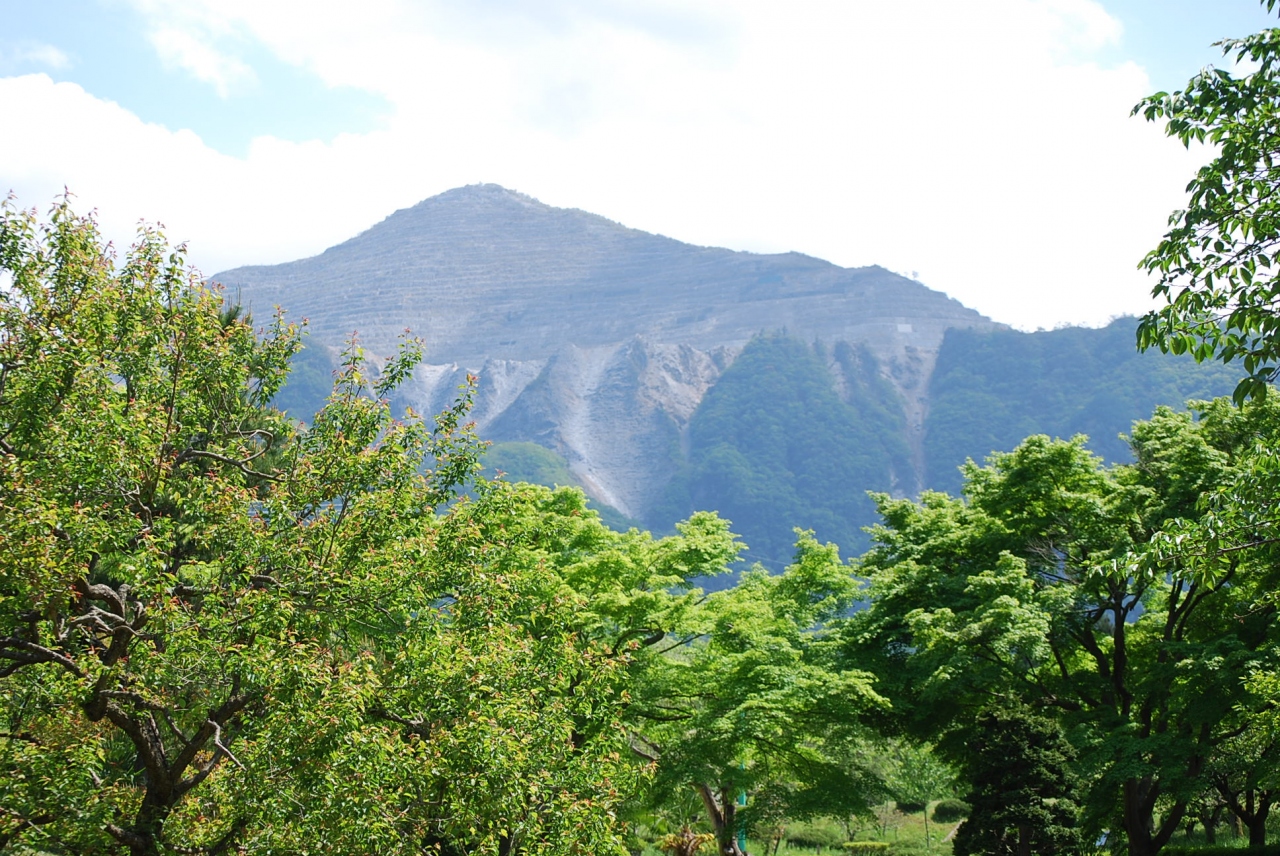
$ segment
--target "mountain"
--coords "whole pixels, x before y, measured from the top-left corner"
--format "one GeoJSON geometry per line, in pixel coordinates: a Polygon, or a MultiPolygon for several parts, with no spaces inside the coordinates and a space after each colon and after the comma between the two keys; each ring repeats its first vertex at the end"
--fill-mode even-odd
{"type": "MultiPolygon", "coordinates": [[[[1066,350],[1018,343],[1049,340],[1008,329],[938,292],[876,266],[850,269],[796,253],[764,255],[697,246],[635,230],[580,210],[554,208],[493,184],[454,189],[396,213],[352,239],[314,257],[281,265],[237,268],[212,277],[258,315],[276,304],[309,321],[310,339],[278,403],[304,416],[324,396],[336,354],[354,331],[369,354],[391,354],[406,327],[427,341],[427,361],[403,392],[403,402],[426,412],[443,408],[469,371],[481,377],[475,415],[481,434],[497,443],[492,457],[515,478],[572,478],[617,515],[662,530],[695,508],[717,508],[732,519],[758,559],[785,562],[794,524],[855,549],[866,541],[860,528],[873,520],[868,488],[910,495],[931,484],[952,484],[956,464],[1037,431],[1086,430],[1149,414],[1123,395],[1124,384],[1149,388],[1179,405],[1186,362],[1165,370],[1170,382],[1152,387],[1142,372],[1171,364],[1154,356],[1134,357],[1130,332],[1123,359],[1115,349],[1121,338],[1084,330],[1066,350]],[[1091,417],[1077,375],[1089,383],[1107,366],[1133,357],[1138,368],[1114,381],[1119,395],[1101,421],[1091,417]],[[1017,362],[1012,380],[1001,373],[1002,354],[1017,362]],[[1062,363],[1081,360],[1075,375],[1062,363]]],[[[1216,391],[1215,381],[1198,376],[1186,388],[1216,391]]]]}

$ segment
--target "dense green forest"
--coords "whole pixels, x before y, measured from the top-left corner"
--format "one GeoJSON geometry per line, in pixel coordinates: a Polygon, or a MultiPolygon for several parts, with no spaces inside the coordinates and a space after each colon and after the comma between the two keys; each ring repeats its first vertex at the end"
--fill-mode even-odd
{"type": "MultiPolygon", "coordinates": [[[[728,518],[749,547],[748,558],[779,569],[788,561],[794,527],[812,528],[819,536],[859,553],[869,544],[864,530],[878,519],[866,490],[909,494],[912,470],[903,405],[870,352],[841,342],[832,353],[778,334],[755,338],[709,392],[691,421],[688,457],[662,504],[648,519],[660,531],[696,508],[715,509],[728,518]],[[844,396],[837,393],[833,362],[845,384],[844,396]]],[[[1128,461],[1131,453],[1120,435],[1160,405],[1183,406],[1184,402],[1230,394],[1235,375],[1226,366],[1197,364],[1191,357],[1137,352],[1133,342],[1134,319],[1120,320],[1103,329],[1071,328],[1048,332],[950,330],[946,335],[931,382],[923,448],[925,488],[955,492],[962,486],[961,465],[970,458],[980,461],[992,451],[1013,449],[1025,436],[1042,433],[1057,437],[1090,436],[1092,449],[1111,462],[1128,461]]]]}
{"type": "MultiPolygon", "coordinates": [[[[996,856],[1276,852],[1280,779],[1280,402],[1270,389],[1280,372],[1280,280],[1272,279],[1280,233],[1270,137],[1280,101],[1280,30],[1226,45],[1247,63],[1243,77],[1209,71],[1138,106],[1176,138],[1220,144],[1147,264],[1166,303],[1137,322],[1138,345],[1226,365],[1238,382],[1233,397],[1147,413],[1109,462],[1080,438],[1034,434],[963,468],[956,492],[869,496],[879,522],[857,559],[801,528],[783,568],[756,565],[712,592],[703,581],[730,576],[744,545],[716,512],[694,511],[666,537],[608,527],[579,490],[486,478],[469,411],[474,387],[431,420],[393,404],[422,357],[416,339],[375,368],[353,344],[342,357],[323,406],[305,423],[275,406],[302,342],[284,318],[252,322],[201,281],[153,229],[119,259],[88,218],[57,202],[47,221],[6,201],[0,212],[0,699],[0,853],[36,854],[564,854],[933,853],[996,856]]],[[[837,493],[854,474],[894,480],[894,411],[868,357],[765,336],[743,353],[742,378],[728,378],[697,419],[690,465],[729,480],[752,511],[760,484],[799,472],[837,493]],[[879,416],[840,430],[851,411],[820,369],[833,359],[879,416]],[[831,472],[803,459],[802,444],[843,434],[858,432],[831,472]]],[[[556,481],[565,471],[539,448],[518,445],[489,452],[522,473],[556,481]]]]}
{"type": "Polygon", "coordinates": [[[790,555],[796,525],[814,529],[821,538],[856,548],[865,542],[860,527],[870,522],[875,512],[866,490],[891,490],[895,471],[902,474],[909,466],[903,419],[892,388],[882,380],[870,351],[841,344],[834,355],[851,378],[848,403],[837,394],[824,350],[781,335],[754,338],[709,392],[690,421],[688,461],[669,487],[667,500],[652,518],[665,527],[697,508],[716,509],[746,537],[750,558],[780,569],[790,555]]]}
{"type": "Polygon", "coordinates": [[[1130,450],[1119,435],[1128,433],[1133,422],[1148,417],[1159,404],[1180,407],[1188,400],[1206,400],[1231,393],[1236,381],[1235,373],[1223,364],[1198,364],[1190,357],[1138,352],[1134,346],[1134,318],[1121,318],[1102,329],[1068,328],[1041,332],[949,330],[944,339],[930,384],[924,448],[926,487],[955,493],[963,483],[959,467],[967,459],[982,461],[992,450],[1010,450],[1025,437],[1039,433],[1066,438],[1082,433],[1090,437],[1092,450],[1112,462],[1129,461],[1130,450]]]}

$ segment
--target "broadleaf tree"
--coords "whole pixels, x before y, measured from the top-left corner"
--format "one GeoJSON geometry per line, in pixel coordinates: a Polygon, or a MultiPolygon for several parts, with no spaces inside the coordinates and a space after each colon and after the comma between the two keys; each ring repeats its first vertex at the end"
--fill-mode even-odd
{"type": "Polygon", "coordinates": [[[304,429],[269,406],[298,344],[298,331],[278,316],[262,331],[224,303],[151,228],[120,261],[102,244],[92,219],[76,216],[64,199],[46,223],[7,202],[0,214],[0,585],[0,852],[171,853],[608,853],[621,849],[616,810],[637,776],[619,720],[624,657],[576,631],[582,601],[501,535],[503,492],[483,487],[474,503],[459,493],[474,472],[479,447],[466,420],[469,392],[436,419],[393,418],[388,397],[412,371],[421,347],[411,339],[384,362],[349,347],[326,405],[304,429]]]}
{"type": "MultiPolygon", "coordinates": [[[[1242,74],[1211,67],[1192,78],[1181,91],[1154,93],[1133,109],[1151,121],[1163,120],[1166,133],[1189,148],[1193,143],[1213,145],[1215,155],[1189,183],[1186,207],[1171,214],[1168,233],[1143,261],[1141,266],[1158,277],[1152,293],[1167,303],[1141,318],[1137,335],[1139,347],[1194,355],[1197,360],[1238,361],[1245,373],[1234,394],[1237,402],[1263,394],[1280,373],[1280,201],[1276,193],[1280,180],[1280,50],[1280,29],[1272,28],[1246,37],[1219,42],[1224,54],[1243,66],[1242,74]]],[[[1277,0],[1263,0],[1264,7],[1273,12],[1277,0]]]]}
{"type": "Polygon", "coordinates": [[[1170,840],[1194,799],[1203,791],[1210,758],[1221,755],[1234,733],[1235,709],[1250,702],[1247,677],[1275,667],[1280,629],[1270,591],[1275,584],[1274,525],[1259,514],[1242,517],[1234,497],[1260,486],[1249,426],[1269,422],[1261,404],[1243,413],[1222,401],[1202,408],[1200,421],[1165,409],[1133,431],[1134,464],[1107,469],[1082,444],[1033,436],[1013,452],[993,455],[987,467],[969,465],[964,499],[928,493],[918,502],[880,497],[885,524],[873,533],[876,544],[860,564],[870,579],[870,606],[845,626],[851,662],[876,673],[904,728],[923,738],[966,732],[994,696],[1025,704],[1058,720],[1078,751],[1085,780],[1084,821],[1087,829],[1122,831],[1132,856],[1153,855],[1170,840]]]}

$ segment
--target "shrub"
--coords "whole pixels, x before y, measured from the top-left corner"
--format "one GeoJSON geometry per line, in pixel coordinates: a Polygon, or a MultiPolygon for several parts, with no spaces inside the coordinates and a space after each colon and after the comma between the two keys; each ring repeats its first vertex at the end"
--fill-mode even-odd
{"type": "Polygon", "coordinates": [[[925,847],[924,843],[920,841],[897,841],[891,843],[889,847],[885,852],[887,856],[923,856],[933,852],[925,847]]]}
{"type": "Polygon", "coordinates": [[[861,856],[878,856],[882,854],[886,854],[890,846],[890,842],[872,841],[848,841],[840,846],[847,852],[853,854],[861,854],[861,856]]]}
{"type": "Polygon", "coordinates": [[[904,814],[913,814],[922,812],[927,808],[927,803],[923,802],[903,801],[898,801],[896,804],[897,809],[904,814]]]}
{"type": "Polygon", "coordinates": [[[846,834],[832,822],[811,822],[796,824],[787,828],[786,837],[789,846],[793,846],[818,849],[841,847],[846,841],[846,834]]]}
{"type": "Polygon", "coordinates": [[[968,817],[971,807],[962,800],[954,799],[946,799],[938,803],[934,808],[932,815],[933,820],[939,823],[953,823],[968,817]]]}

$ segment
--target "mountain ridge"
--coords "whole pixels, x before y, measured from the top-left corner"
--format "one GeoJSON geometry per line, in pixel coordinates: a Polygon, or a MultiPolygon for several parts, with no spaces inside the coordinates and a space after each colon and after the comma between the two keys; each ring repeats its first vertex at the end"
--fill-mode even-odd
{"type": "MultiPolygon", "coordinates": [[[[406,327],[426,340],[426,361],[397,395],[421,413],[446,407],[469,372],[481,378],[473,414],[482,437],[501,443],[536,443],[555,454],[593,498],[653,528],[664,529],[694,506],[737,510],[744,534],[778,553],[793,524],[837,532],[843,541],[861,542],[870,507],[862,498],[868,488],[912,496],[942,478],[980,443],[1003,442],[1011,426],[1030,431],[1097,426],[1110,432],[1118,420],[1147,416],[1123,390],[1076,418],[1060,399],[1077,393],[1021,376],[990,395],[1005,351],[1073,383],[1133,356],[1120,356],[1120,336],[1089,333],[1066,350],[1045,346],[923,285],[876,266],[845,268],[800,253],[758,254],[690,244],[628,227],[580,209],[558,208],[488,183],[451,190],[404,209],[316,256],[282,265],[235,268],[213,276],[253,311],[277,304],[309,319],[309,346],[285,395],[302,414],[322,394],[335,356],[355,329],[368,354],[391,355],[406,327]],[[1034,388],[1037,399],[1056,407],[1053,417],[1004,400],[1034,388]],[[1084,374],[1051,372],[1054,361],[1075,360],[1099,347],[1084,374]],[[796,519],[761,511],[772,506],[771,491],[789,498],[796,519]],[[955,426],[964,436],[939,441],[938,425],[955,426]],[[949,338],[949,364],[937,373],[939,355],[949,338]],[[984,414],[964,410],[969,399],[986,402],[984,414]],[[807,461],[797,437],[819,446],[807,461]],[[840,464],[830,472],[820,465],[824,454],[840,464]],[[754,432],[734,428],[742,420],[762,426],[754,432]],[[747,350],[752,359],[734,370],[747,350]]],[[[1158,377],[1161,396],[1215,390],[1214,382],[1181,383],[1177,371],[1158,377]]],[[[1123,383],[1146,385],[1160,357],[1148,354],[1123,374],[1123,383]]]]}
{"type": "MultiPolygon", "coordinates": [[[[309,318],[312,341],[334,352],[355,329],[368,352],[389,355],[406,327],[426,340],[426,363],[403,393],[407,403],[438,410],[469,371],[482,377],[475,415],[482,431],[496,439],[535,440],[560,453],[594,496],[642,520],[676,469],[667,448],[688,443],[683,434],[700,398],[754,335],[784,331],[807,341],[864,343],[885,367],[885,377],[901,394],[918,472],[923,468],[924,389],[944,333],[952,327],[1002,327],[956,300],[877,266],[845,268],[800,253],[760,254],[696,245],[636,230],[578,209],[556,208],[495,184],[456,188],[400,211],[318,256],[280,265],[237,268],[213,276],[254,310],[277,304],[309,318]]],[[[903,482],[918,488],[914,475],[903,482]]]]}

